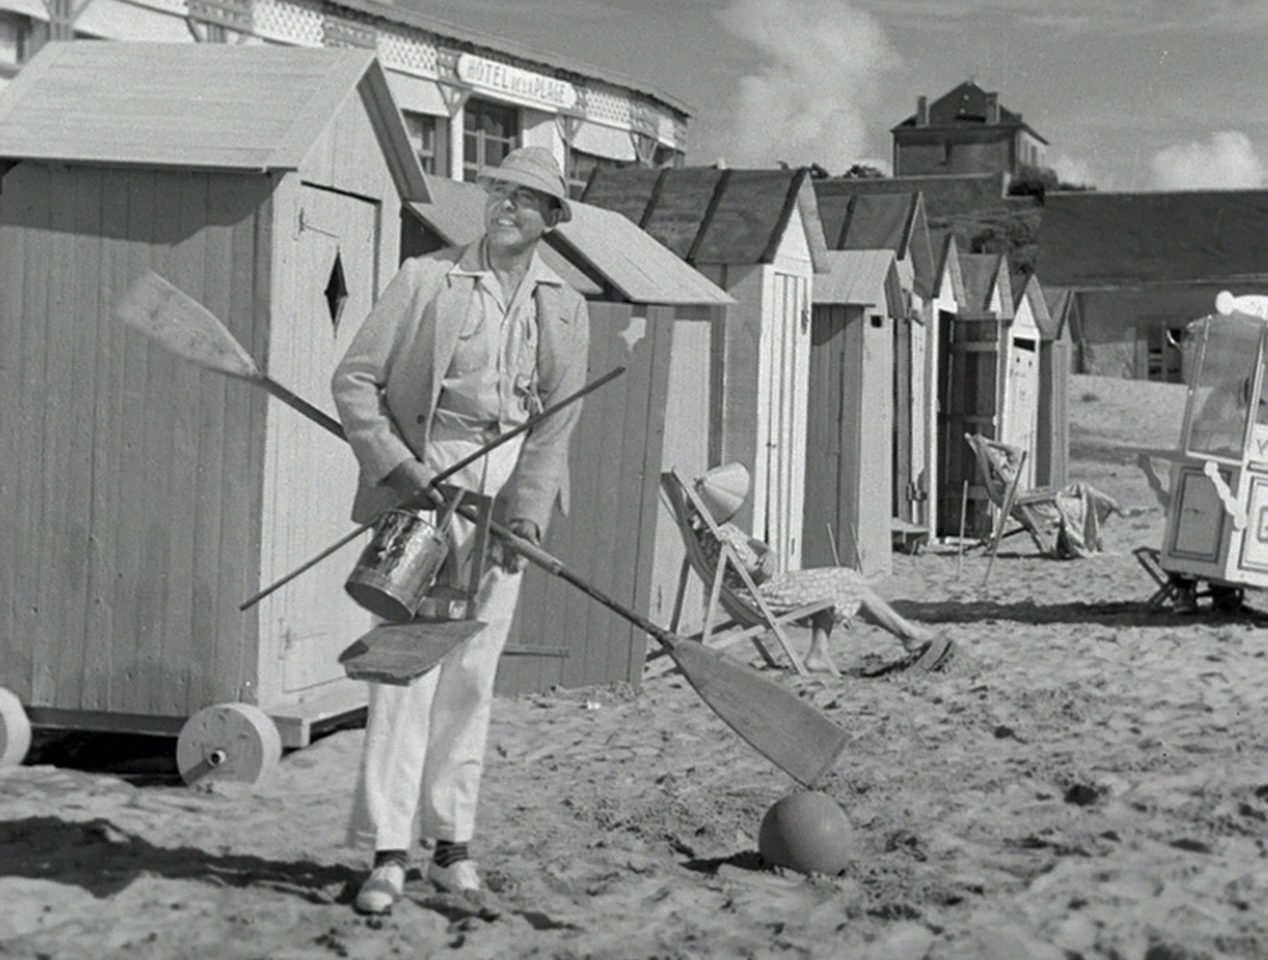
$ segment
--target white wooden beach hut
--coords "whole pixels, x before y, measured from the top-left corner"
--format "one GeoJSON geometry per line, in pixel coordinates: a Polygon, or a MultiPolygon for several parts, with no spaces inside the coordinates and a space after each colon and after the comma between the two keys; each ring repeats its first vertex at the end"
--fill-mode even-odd
{"type": "Polygon", "coordinates": [[[710,405],[714,420],[712,462],[740,461],[751,469],[754,493],[738,521],[776,549],[785,567],[800,567],[804,516],[805,460],[810,346],[811,278],[824,268],[825,246],[808,170],[738,170],[701,167],[652,170],[597,168],[581,197],[586,201],[622,213],[734,297],[737,302],[714,337],[710,405]]]}
{"type": "Polygon", "coordinates": [[[346,532],[356,470],[344,444],[258,390],[175,358],[112,316],[115,304],[136,276],[149,268],[209,307],[272,377],[332,414],[327,384],[334,364],[398,261],[400,202],[427,198],[425,182],[378,63],[370,51],[247,46],[75,42],[48,44],[0,96],[0,358],[0,543],[0,683],[13,690],[36,725],[158,733],[177,732],[194,713],[224,704],[253,706],[274,720],[283,745],[304,745],[314,728],[363,707],[365,686],[345,679],[336,654],[369,625],[369,616],[345,600],[342,588],[356,545],[244,613],[238,604],[346,532]]]}
{"type": "Polygon", "coordinates": [[[894,252],[887,250],[831,250],[825,255],[829,271],[815,276],[809,394],[809,421],[806,460],[806,509],[803,566],[848,565],[872,576],[892,572],[891,551],[894,392],[895,388],[894,325],[904,314],[904,294],[894,252]]]}

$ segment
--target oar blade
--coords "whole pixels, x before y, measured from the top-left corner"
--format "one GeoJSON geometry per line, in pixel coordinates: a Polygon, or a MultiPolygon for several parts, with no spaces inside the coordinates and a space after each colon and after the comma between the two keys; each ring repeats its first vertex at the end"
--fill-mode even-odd
{"type": "Polygon", "coordinates": [[[115,307],[115,316],[149,337],[159,342],[172,352],[205,368],[246,380],[260,380],[263,375],[256,363],[219,319],[202,305],[152,271],[147,271],[136,279],[115,307]]]}
{"type": "Polygon", "coordinates": [[[832,768],[847,742],[847,732],[791,691],[773,682],[748,666],[694,641],[678,641],[669,645],[669,653],[696,692],[721,719],[756,750],[803,785],[810,787],[832,768]]]}

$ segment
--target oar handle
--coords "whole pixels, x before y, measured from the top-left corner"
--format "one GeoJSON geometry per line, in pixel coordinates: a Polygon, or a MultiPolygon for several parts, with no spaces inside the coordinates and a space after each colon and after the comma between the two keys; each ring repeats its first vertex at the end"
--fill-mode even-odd
{"type": "MultiPolygon", "coordinates": [[[[622,604],[599,589],[571,572],[564,563],[536,544],[518,535],[499,523],[492,521],[489,529],[527,559],[547,572],[564,580],[631,622],[656,640],[668,650],[673,650],[680,638],[654,623],[636,611],[622,604]]],[[[460,506],[456,512],[471,521],[478,523],[481,518],[472,507],[460,506]]]]}
{"type": "Polygon", "coordinates": [[[269,393],[310,419],[333,434],[340,439],[346,439],[342,426],[333,418],[323,411],[297,395],[279,383],[260,373],[259,380],[269,393]]]}
{"type": "MultiPolygon", "coordinates": [[[[439,473],[430,480],[427,489],[438,489],[441,483],[458,471],[514,437],[523,433],[626,371],[626,366],[619,365],[516,427],[509,430],[439,473]]],[[[239,611],[246,611],[374,526],[374,521],[362,524],[304,563],[239,604],[239,611]]],[[[274,381],[262,375],[259,380],[270,392],[339,438],[347,440],[341,425],[320,410],[274,381]]],[[[409,509],[424,505],[431,499],[425,494],[415,496],[400,504],[400,508],[409,509]]],[[[531,547],[528,541],[520,541],[531,547]]]]}

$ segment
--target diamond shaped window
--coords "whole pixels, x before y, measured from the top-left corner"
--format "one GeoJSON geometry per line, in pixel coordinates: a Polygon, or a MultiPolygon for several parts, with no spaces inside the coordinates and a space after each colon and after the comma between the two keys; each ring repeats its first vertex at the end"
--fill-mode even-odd
{"type": "Polygon", "coordinates": [[[324,292],[333,328],[337,331],[339,323],[348,295],[345,276],[340,255],[337,251],[324,292]]]}

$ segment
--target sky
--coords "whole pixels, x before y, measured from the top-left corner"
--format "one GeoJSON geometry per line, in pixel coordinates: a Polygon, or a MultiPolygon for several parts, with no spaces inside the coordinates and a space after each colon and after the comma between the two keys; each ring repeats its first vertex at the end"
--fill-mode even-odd
{"type": "Polygon", "coordinates": [[[913,114],[922,93],[932,101],[971,78],[1048,141],[1045,162],[1065,181],[1095,186],[1100,192],[1264,187],[1268,182],[1268,0],[623,0],[396,0],[436,18],[621,74],[670,94],[690,109],[688,163],[747,167],[819,164],[835,175],[863,162],[891,170],[891,128],[913,114]]]}

